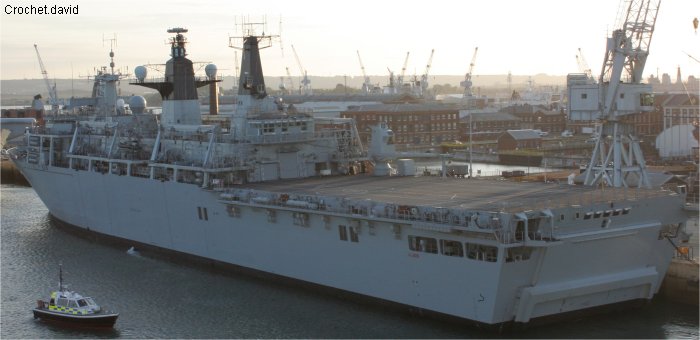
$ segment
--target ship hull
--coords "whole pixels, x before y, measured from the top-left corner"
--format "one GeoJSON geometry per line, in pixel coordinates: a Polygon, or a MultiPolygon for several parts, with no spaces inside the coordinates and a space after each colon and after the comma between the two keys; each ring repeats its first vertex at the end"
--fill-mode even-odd
{"type": "Polygon", "coordinates": [[[119,315],[115,313],[108,313],[85,315],[73,315],[50,311],[46,309],[36,308],[33,311],[34,318],[50,322],[60,323],[77,327],[100,328],[110,328],[114,326],[119,315]]]}
{"type": "MultiPolygon", "coordinates": [[[[292,210],[278,210],[272,222],[267,209],[242,205],[238,215],[233,218],[218,192],[189,184],[52,167],[42,169],[23,167],[23,172],[54,217],[80,229],[186,255],[254,270],[433,312],[485,324],[516,322],[525,323],[535,319],[630,301],[651,299],[658,290],[671,258],[673,250],[668,241],[658,237],[662,226],[659,222],[638,224],[603,235],[572,235],[549,247],[535,249],[529,261],[504,262],[470,261],[463,258],[410,251],[405,236],[398,237],[391,229],[391,223],[378,221],[375,228],[365,229],[358,236],[359,242],[339,240],[337,225],[351,225],[353,217],[311,215],[307,226],[296,225],[292,210]]],[[[435,234],[424,230],[407,231],[419,235],[435,234]]]]}
{"type": "Polygon", "coordinates": [[[409,314],[457,324],[467,324],[475,327],[497,331],[515,330],[544,325],[600,314],[618,312],[635,308],[642,308],[651,301],[647,298],[641,298],[612,303],[560,313],[535,317],[526,323],[513,322],[513,320],[496,323],[487,323],[421,308],[407,304],[353,292],[310,282],[238,265],[228,262],[224,262],[158,247],[136,241],[99,233],[69,224],[52,216],[55,226],[68,233],[102,243],[106,245],[126,248],[133,247],[139,250],[139,254],[146,254],[150,257],[158,258],[184,265],[198,266],[223,273],[238,273],[259,279],[304,289],[309,289],[317,293],[326,295],[345,300],[351,300],[382,308],[390,311],[403,312],[409,314]]]}

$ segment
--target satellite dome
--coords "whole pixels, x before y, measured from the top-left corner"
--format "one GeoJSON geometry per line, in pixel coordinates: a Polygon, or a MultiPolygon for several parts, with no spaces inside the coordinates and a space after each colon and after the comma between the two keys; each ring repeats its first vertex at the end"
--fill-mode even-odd
{"type": "Polygon", "coordinates": [[[145,66],[137,66],[136,68],[135,66],[134,72],[136,77],[139,82],[143,82],[145,79],[147,75],[147,70],[145,66]]]}
{"type": "Polygon", "coordinates": [[[146,99],[142,96],[131,96],[129,100],[129,105],[133,113],[138,114],[142,114],[144,111],[146,107],[146,99]]]}
{"type": "Polygon", "coordinates": [[[206,75],[209,79],[213,79],[216,78],[217,68],[215,64],[208,64],[207,66],[206,64],[205,71],[206,75]]]}

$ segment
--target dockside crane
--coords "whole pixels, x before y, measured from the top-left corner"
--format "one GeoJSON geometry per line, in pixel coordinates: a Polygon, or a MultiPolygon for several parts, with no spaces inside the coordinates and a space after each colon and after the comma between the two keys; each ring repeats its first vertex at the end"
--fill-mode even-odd
{"type": "Polygon", "coordinates": [[[285,82],[285,80],[284,76],[280,76],[280,83],[278,86],[278,88],[280,92],[280,94],[287,94],[288,92],[285,82]]]}
{"type": "Polygon", "coordinates": [[[467,102],[474,97],[472,87],[472,76],[474,69],[475,64],[478,50],[478,47],[476,47],[473,54],[468,71],[465,75],[465,79],[460,84],[460,86],[464,87],[463,101],[467,102]]]}
{"type": "Polygon", "coordinates": [[[51,86],[49,81],[48,74],[39,52],[37,44],[34,44],[34,46],[40,67],[43,78],[48,91],[49,99],[49,104],[51,105],[53,114],[57,114],[59,110],[59,101],[57,97],[56,89],[56,85],[51,86]]]}
{"type": "Polygon", "coordinates": [[[407,66],[408,61],[410,53],[411,52],[407,52],[405,60],[400,74],[397,80],[398,84],[397,83],[398,88],[402,88],[404,83],[404,77],[407,66]]]}
{"type": "Polygon", "coordinates": [[[425,71],[424,72],[421,77],[420,86],[421,95],[422,94],[426,94],[428,89],[429,83],[428,81],[429,73],[431,67],[434,54],[434,49],[432,49],[431,52],[430,56],[426,65],[425,71]]]}
{"type": "Polygon", "coordinates": [[[597,86],[585,84],[573,88],[576,92],[569,91],[570,100],[575,100],[581,106],[576,106],[571,109],[590,107],[592,103],[586,102],[593,98],[597,99],[599,125],[596,143],[585,173],[584,184],[592,186],[602,184],[615,187],[627,187],[636,182],[636,187],[650,187],[645,161],[637,138],[632,127],[620,121],[625,116],[653,110],[653,98],[651,85],[641,83],[643,70],[646,62],[660,4],[660,0],[648,0],[640,1],[634,0],[624,4],[627,8],[622,26],[614,30],[608,38],[605,57],[597,86]]]}
{"type": "Polygon", "coordinates": [[[366,94],[369,94],[372,90],[372,85],[370,81],[370,79],[366,74],[365,68],[362,61],[359,51],[360,50],[357,50],[357,54],[358,58],[360,64],[363,77],[362,92],[366,94]]]}
{"type": "Polygon", "coordinates": [[[311,83],[307,75],[307,72],[303,67],[298,56],[296,51],[294,47],[294,45],[291,45],[296,60],[302,76],[299,87],[300,87],[300,94],[309,95],[311,94],[311,90],[310,83],[311,83]]]}
{"type": "Polygon", "coordinates": [[[289,67],[285,67],[288,80],[290,85],[289,89],[291,90],[294,89],[294,84],[293,79],[290,72],[289,67]]]}
{"type": "Polygon", "coordinates": [[[396,82],[397,84],[394,73],[388,66],[387,69],[389,73],[389,84],[387,88],[386,93],[391,94],[396,94],[397,92],[397,87],[396,82]]]}
{"type": "Polygon", "coordinates": [[[584,73],[589,80],[593,83],[597,83],[595,79],[592,75],[592,71],[583,55],[581,48],[578,48],[578,52],[576,56],[577,63],[579,68],[580,72],[584,73]]]}

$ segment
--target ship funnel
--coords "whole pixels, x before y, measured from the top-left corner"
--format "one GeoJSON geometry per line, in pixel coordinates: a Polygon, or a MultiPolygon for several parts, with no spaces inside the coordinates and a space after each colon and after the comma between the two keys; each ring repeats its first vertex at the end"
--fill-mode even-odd
{"type": "Polygon", "coordinates": [[[201,125],[201,115],[199,108],[198,95],[196,89],[219,81],[215,79],[216,67],[208,67],[207,73],[208,79],[202,80],[195,78],[193,62],[186,58],[185,46],[188,41],[184,35],[189,30],[182,28],[170,28],[168,32],[176,35],[170,39],[171,59],[166,62],[164,80],[159,82],[145,82],[146,69],[137,67],[136,74],[137,82],[132,84],[156,89],[160,94],[163,101],[163,108],[161,122],[165,125],[183,124],[190,125],[201,125]]]}
{"type": "Polygon", "coordinates": [[[244,38],[244,43],[243,54],[241,62],[241,69],[239,79],[239,90],[238,95],[248,95],[255,96],[259,98],[263,98],[267,96],[264,80],[263,72],[258,43],[258,37],[254,36],[248,36],[244,38]]]}
{"type": "MultiPolygon", "coordinates": [[[[209,84],[209,113],[212,115],[217,115],[219,110],[218,105],[218,87],[215,81],[209,84]]],[[[217,69],[216,65],[212,64],[208,64],[205,68],[205,72],[207,76],[208,80],[213,81],[211,80],[216,80],[217,69]]]]}

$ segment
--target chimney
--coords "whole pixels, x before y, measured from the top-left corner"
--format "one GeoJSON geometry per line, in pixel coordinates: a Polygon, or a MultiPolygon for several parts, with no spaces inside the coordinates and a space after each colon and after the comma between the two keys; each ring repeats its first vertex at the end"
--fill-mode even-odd
{"type": "Polygon", "coordinates": [[[212,115],[217,115],[219,111],[219,106],[218,108],[219,103],[218,98],[218,87],[216,82],[213,82],[209,84],[210,91],[209,96],[209,114],[212,115]]]}

